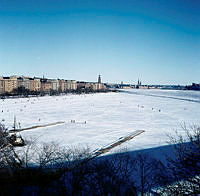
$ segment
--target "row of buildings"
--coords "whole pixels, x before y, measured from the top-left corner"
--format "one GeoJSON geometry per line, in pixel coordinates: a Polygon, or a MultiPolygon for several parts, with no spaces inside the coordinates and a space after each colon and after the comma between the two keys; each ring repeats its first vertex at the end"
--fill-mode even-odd
{"type": "Polygon", "coordinates": [[[14,90],[19,88],[20,87],[24,87],[24,89],[27,89],[33,92],[44,92],[57,91],[61,92],[72,91],[79,89],[78,88],[82,89],[85,88],[89,88],[92,90],[101,90],[106,88],[104,84],[101,83],[101,77],[99,74],[98,82],[78,82],[75,80],[54,79],[40,78],[36,77],[32,78],[23,76],[0,77],[0,94],[8,93],[12,93],[14,90]]]}

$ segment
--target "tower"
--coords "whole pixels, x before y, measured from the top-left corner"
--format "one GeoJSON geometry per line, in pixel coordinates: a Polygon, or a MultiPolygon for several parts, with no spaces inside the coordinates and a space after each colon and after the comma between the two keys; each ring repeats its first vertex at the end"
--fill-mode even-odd
{"type": "Polygon", "coordinates": [[[141,86],[141,81],[138,79],[137,85],[140,86],[141,86]]]}
{"type": "Polygon", "coordinates": [[[140,82],[138,78],[138,80],[137,85],[140,86],[140,82]]]}
{"type": "Polygon", "coordinates": [[[101,83],[101,75],[99,75],[98,78],[98,83],[101,83]]]}

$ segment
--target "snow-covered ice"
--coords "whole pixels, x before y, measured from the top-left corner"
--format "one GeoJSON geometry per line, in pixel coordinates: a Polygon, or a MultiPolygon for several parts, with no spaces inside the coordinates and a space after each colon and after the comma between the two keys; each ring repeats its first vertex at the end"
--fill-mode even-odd
{"type": "Polygon", "coordinates": [[[14,115],[22,128],[61,121],[65,121],[65,123],[60,125],[56,125],[49,127],[34,129],[21,132],[22,137],[27,139],[31,137],[36,139],[40,143],[53,141],[65,146],[88,146],[92,151],[115,141],[119,138],[127,135],[136,130],[141,129],[146,131],[133,139],[121,145],[119,148],[125,147],[129,150],[137,150],[165,145],[168,140],[167,134],[173,134],[175,130],[182,131],[181,126],[183,123],[200,125],[200,92],[189,91],[149,90],[136,89],[134,90],[126,90],[120,93],[104,93],[81,95],[74,95],[52,96],[25,98],[0,100],[0,120],[10,129],[13,125],[14,115]],[[75,123],[71,123],[71,120],[75,120],[75,123]]]}

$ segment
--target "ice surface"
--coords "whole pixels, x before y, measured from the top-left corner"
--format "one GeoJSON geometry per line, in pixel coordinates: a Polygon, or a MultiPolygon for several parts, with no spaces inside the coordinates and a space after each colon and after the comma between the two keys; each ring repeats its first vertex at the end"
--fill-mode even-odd
{"type": "Polygon", "coordinates": [[[127,135],[136,130],[141,129],[146,132],[116,148],[127,148],[127,150],[137,150],[165,145],[168,140],[167,134],[174,134],[174,129],[182,133],[181,124],[200,124],[200,92],[186,91],[148,90],[135,89],[119,93],[104,93],[81,95],[48,96],[35,98],[25,98],[0,100],[0,119],[7,127],[11,129],[13,125],[15,115],[22,128],[27,127],[60,121],[65,121],[64,124],[43,128],[34,129],[21,132],[22,137],[29,139],[30,137],[35,138],[40,143],[53,141],[65,146],[88,146],[92,151],[115,141],[119,138],[127,135]],[[75,123],[71,123],[71,120],[75,120],[75,123]]]}

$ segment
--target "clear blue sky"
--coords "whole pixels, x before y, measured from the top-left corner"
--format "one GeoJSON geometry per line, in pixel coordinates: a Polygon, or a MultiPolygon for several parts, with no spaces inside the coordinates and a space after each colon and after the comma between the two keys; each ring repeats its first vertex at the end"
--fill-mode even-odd
{"type": "Polygon", "coordinates": [[[50,78],[60,78],[93,81],[97,80],[97,75],[101,73],[103,82],[122,82],[135,83],[139,77],[143,83],[150,84],[189,84],[192,82],[200,82],[200,0],[70,0],[0,0],[0,75],[11,75],[16,74],[32,76],[40,76],[44,75],[50,78]]]}

